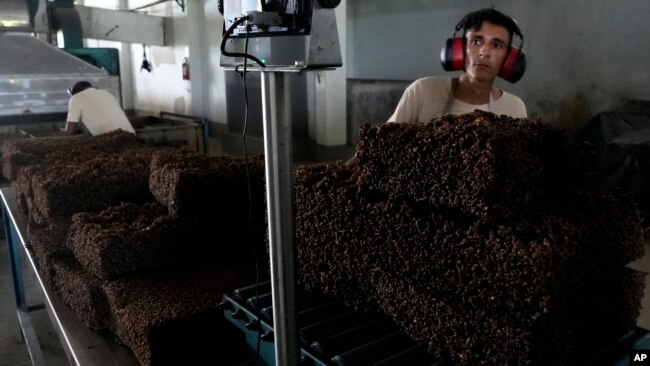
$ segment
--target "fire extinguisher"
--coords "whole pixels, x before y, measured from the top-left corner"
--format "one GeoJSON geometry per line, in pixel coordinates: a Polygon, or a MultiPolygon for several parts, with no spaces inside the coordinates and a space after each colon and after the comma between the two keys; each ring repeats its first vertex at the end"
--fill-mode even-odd
{"type": "Polygon", "coordinates": [[[182,66],[182,79],[185,80],[190,80],[190,68],[189,61],[188,57],[185,57],[182,66]]]}

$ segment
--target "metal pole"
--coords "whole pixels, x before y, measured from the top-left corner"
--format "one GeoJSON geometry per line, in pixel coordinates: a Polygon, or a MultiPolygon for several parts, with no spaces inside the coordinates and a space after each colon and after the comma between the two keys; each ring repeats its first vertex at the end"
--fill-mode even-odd
{"type": "Polygon", "coordinates": [[[270,252],[275,349],[276,366],[298,366],[300,357],[297,326],[295,269],[294,226],[293,208],[294,200],[293,186],[291,112],[289,74],[285,72],[261,71],[265,156],[270,252]]]}

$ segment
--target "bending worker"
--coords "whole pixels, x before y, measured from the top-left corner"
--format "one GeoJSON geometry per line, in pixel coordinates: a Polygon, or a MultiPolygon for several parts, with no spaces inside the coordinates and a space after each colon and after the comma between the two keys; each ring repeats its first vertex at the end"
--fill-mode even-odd
{"type": "Polygon", "coordinates": [[[522,49],[523,37],[515,20],[492,8],[486,8],[468,14],[457,24],[452,38],[448,40],[441,53],[441,61],[446,71],[461,71],[460,78],[440,77],[427,77],[416,80],[405,91],[389,122],[428,122],[447,113],[458,115],[471,112],[477,109],[518,118],[527,118],[526,107],[520,98],[493,86],[497,76],[514,83],[519,80],[525,71],[526,63],[525,54],[522,49]],[[521,38],[520,48],[513,47],[511,42],[515,33],[521,38]],[[462,29],[463,33],[462,37],[456,37],[456,33],[462,29]]]}
{"type": "Polygon", "coordinates": [[[135,134],[134,129],[117,100],[110,92],[94,88],[88,81],[79,81],[69,91],[72,97],[70,98],[66,123],[65,132],[69,134],[75,134],[82,131],[81,123],[86,131],[93,136],[109,132],[118,129],[135,134]]]}

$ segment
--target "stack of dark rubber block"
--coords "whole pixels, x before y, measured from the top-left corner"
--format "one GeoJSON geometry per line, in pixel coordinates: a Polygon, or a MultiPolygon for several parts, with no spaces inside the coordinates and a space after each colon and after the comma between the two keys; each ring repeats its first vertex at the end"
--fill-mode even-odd
{"type": "Polygon", "coordinates": [[[251,157],[247,163],[245,159],[224,156],[220,157],[208,157],[185,150],[185,156],[179,156],[178,153],[157,154],[152,161],[150,189],[156,200],[167,207],[171,216],[194,220],[211,229],[211,233],[230,244],[221,248],[222,251],[228,251],[232,254],[250,255],[252,251],[259,252],[261,248],[253,249],[249,242],[262,243],[265,237],[265,205],[264,162],[262,156],[251,157]],[[242,232],[249,233],[242,237],[242,232]]]}
{"type": "Polygon", "coordinates": [[[337,298],[359,309],[384,311],[408,334],[435,355],[449,359],[455,365],[551,365],[588,363],[599,352],[614,346],[636,324],[645,285],[644,275],[625,266],[643,255],[642,232],[639,216],[630,194],[615,188],[591,187],[581,177],[598,150],[584,145],[543,124],[478,111],[464,116],[445,116],[429,124],[390,124],[361,127],[355,163],[304,166],[296,174],[296,235],[300,282],[307,287],[337,298]]]}
{"type": "Polygon", "coordinates": [[[32,139],[12,140],[4,143],[2,155],[2,173],[4,177],[11,181],[15,180],[20,169],[30,165],[49,165],[63,161],[85,161],[104,153],[111,154],[119,150],[138,147],[143,144],[132,134],[119,130],[93,137],[85,135],[68,136],[64,137],[38,139],[37,143],[32,139]]]}
{"type": "MultiPolygon", "coordinates": [[[[225,320],[220,305],[223,294],[255,281],[255,261],[251,256],[251,226],[248,215],[247,166],[243,159],[211,158],[184,149],[145,146],[131,134],[113,132],[107,136],[32,140],[6,145],[3,164],[15,178],[12,183],[20,207],[29,217],[27,243],[37,263],[41,277],[89,328],[111,330],[120,342],[128,346],[142,365],[197,363],[227,364],[244,356],[244,336],[225,320]],[[231,214],[226,221],[223,212],[231,214]],[[74,153],[63,153],[67,148],[74,153]]],[[[263,161],[255,157],[248,164],[255,199],[263,196],[263,161]]],[[[263,207],[251,214],[263,225],[263,207]]],[[[256,229],[263,234],[263,226],[256,229]]]]}

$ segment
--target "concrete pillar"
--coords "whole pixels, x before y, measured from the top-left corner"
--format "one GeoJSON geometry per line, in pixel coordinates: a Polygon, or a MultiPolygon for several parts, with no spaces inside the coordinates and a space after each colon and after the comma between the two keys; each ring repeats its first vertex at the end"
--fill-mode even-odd
{"type": "MultiPolygon", "coordinates": [[[[131,48],[131,44],[122,42],[119,48],[120,74],[121,91],[122,101],[122,106],[125,110],[134,109],[133,76],[133,72],[131,48]]],[[[118,10],[124,10],[129,8],[129,0],[118,0],[118,10]]]]}
{"type": "MultiPolygon", "coordinates": [[[[346,145],[347,124],[346,119],[347,114],[346,101],[346,65],[345,60],[343,66],[332,71],[318,71],[309,74],[307,82],[309,110],[309,135],[318,145],[325,146],[346,145]]],[[[346,26],[347,0],[342,0],[340,5],[335,9],[342,59],[346,60],[346,26]]]]}
{"type": "Polygon", "coordinates": [[[207,112],[208,98],[208,90],[210,75],[208,68],[209,62],[207,39],[205,32],[205,0],[194,0],[192,1],[186,1],[186,6],[188,30],[189,53],[190,73],[191,103],[190,114],[196,116],[206,116],[207,112]]]}
{"type": "Polygon", "coordinates": [[[226,80],[226,72],[233,72],[223,70],[220,66],[220,46],[223,24],[223,17],[218,11],[218,0],[207,0],[205,6],[206,27],[205,30],[207,41],[205,48],[208,54],[207,64],[207,68],[210,74],[210,82],[208,86],[209,103],[206,107],[207,117],[212,121],[225,126],[227,125],[226,80]]]}

